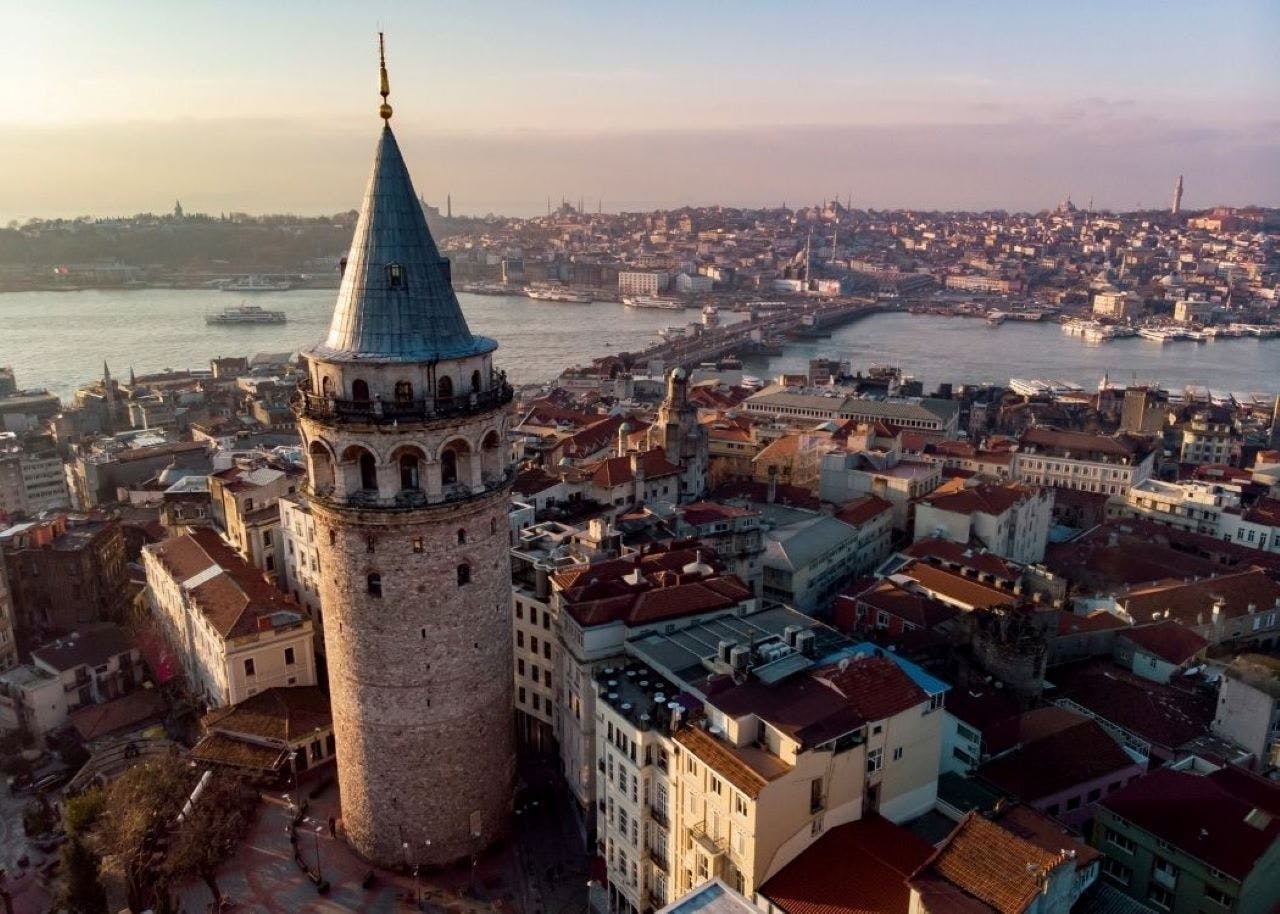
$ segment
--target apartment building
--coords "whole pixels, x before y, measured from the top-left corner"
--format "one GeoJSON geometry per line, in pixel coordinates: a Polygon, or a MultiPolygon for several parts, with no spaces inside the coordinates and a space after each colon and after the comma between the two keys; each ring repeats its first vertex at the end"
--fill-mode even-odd
{"type": "Polygon", "coordinates": [[[297,604],[283,595],[212,530],[204,528],[142,548],[142,556],[152,614],[183,667],[189,689],[211,708],[235,704],[267,687],[316,685],[313,622],[297,604]]]}
{"type": "Polygon", "coordinates": [[[1195,414],[1182,430],[1179,459],[1181,463],[1197,465],[1204,464],[1221,464],[1240,465],[1240,436],[1234,429],[1226,411],[1206,410],[1195,414]]]}
{"type": "Polygon", "coordinates": [[[1101,876],[1125,894],[1157,910],[1181,914],[1214,911],[1248,914],[1272,912],[1280,901],[1280,787],[1231,765],[1205,775],[1162,767],[1102,799],[1095,816],[1090,841],[1102,854],[1101,876]]]}
{"type": "Polygon", "coordinates": [[[1145,439],[1122,436],[1105,436],[1043,428],[1031,428],[1022,435],[1014,458],[1013,478],[1024,483],[1109,495],[1125,495],[1129,488],[1151,477],[1154,465],[1155,452],[1145,439]]]}
{"type": "Polygon", "coordinates": [[[935,800],[944,685],[909,663],[855,643],[793,611],[781,608],[743,615],[725,614],[673,632],[657,631],[628,642],[628,658],[595,672],[598,847],[606,862],[609,894],[615,910],[637,912],[662,906],[701,883],[716,878],[748,896],[830,830],[874,812],[899,822],[930,810],[935,800]]]}
{"type": "Polygon", "coordinates": [[[767,515],[772,523],[764,535],[765,550],[763,560],[763,595],[811,614],[826,610],[840,590],[851,578],[870,573],[891,551],[892,511],[888,502],[877,498],[863,517],[849,515],[856,525],[828,514],[774,505],[767,506],[767,515]]]}
{"type": "Polygon", "coordinates": [[[915,506],[914,534],[916,540],[942,535],[950,541],[962,544],[976,543],[993,553],[1009,560],[1025,564],[1037,563],[1043,560],[1052,518],[1054,496],[1052,488],[1010,484],[979,484],[945,492],[937,491],[921,499],[915,506]]]}
{"type": "MultiPolygon", "coordinates": [[[[560,619],[558,685],[554,693],[539,692],[555,700],[562,768],[571,794],[578,803],[585,830],[590,834],[595,822],[597,703],[592,679],[596,671],[621,660],[630,641],[654,631],[675,631],[724,612],[746,614],[758,609],[758,600],[742,580],[724,573],[714,559],[696,543],[681,542],[654,547],[624,557],[555,571],[550,577],[550,611],[560,619]]],[[[543,663],[556,657],[555,646],[547,647],[545,632],[537,634],[526,628],[524,638],[537,637],[543,663]]],[[[531,639],[520,645],[521,629],[517,627],[515,653],[533,649],[531,639]]],[[[534,689],[526,691],[531,704],[534,689]]],[[[538,607],[542,619],[546,610],[538,607]]]]}
{"type": "Polygon", "coordinates": [[[1120,516],[1143,517],[1167,526],[1216,537],[1220,535],[1225,514],[1231,509],[1239,509],[1241,501],[1240,486],[1188,481],[1172,483],[1153,479],[1147,479],[1130,488],[1123,496],[1123,505],[1115,503],[1114,513],[1120,516]]]}
{"type": "Polygon", "coordinates": [[[15,433],[0,431],[0,514],[25,516],[38,514],[42,511],[69,507],[70,501],[65,479],[63,462],[48,440],[21,441],[15,433]]]}
{"type": "Polygon", "coordinates": [[[1212,730],[1217,735],[1230,740],[1251,753],[1255,770],[1264,771],[1280,767],[1280,659],[1265,654],[1246,654],[1235,657],[1227,666],[1219,690],[1212,730]]]}
{"type": "Polygon", "coordinates": [[[144,673],[141,653],[132,635],[123,628],[112,623],[101,623],[82,628],[32,651],[31,655],[32,665],[57,678],[66,694],[67,711],[112,700],[130,692],[141,685],[144,673]]]}
{"type": "Polygon", "coordinates": [[[0,672],[12,669],[18,662],[13,600],[10,592],[3,557],[0,555],[0,672]]]}
{"type": "Polygon", "coordinates": [[[287,494],[279,499],[279,535],[284,562],[281,571],[281,588],[291,594],[295,602],[305,608],[319,629],[323,618],[320,591],[321,569],[315,534],[315,524],[308,500],[300,494],[287,494]]]}
{"type": "Polygon", "coordinates": [[[670,283],[670,273],[658,271],[619,271],[618,276],[618,293],[622,296],[655,296],[667,290],[670,283]]]}
{"type": "Polygon", "coordinates": [[[268,464],[259,460],[241,460],[232,467],[209,476],[210,515],[214,524],[250,564],[272,575],[277,574],[279,558],[280,499],[296,493],[302,484],[304,474],[300,467],[268,464]]]}

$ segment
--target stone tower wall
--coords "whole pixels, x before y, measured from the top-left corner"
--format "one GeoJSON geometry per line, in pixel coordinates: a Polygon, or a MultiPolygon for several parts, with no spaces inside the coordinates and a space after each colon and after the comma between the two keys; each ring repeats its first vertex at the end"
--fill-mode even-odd
{"type": "Polygon", "coordinates": [[[509,490],[500,488],[481,495],[414,510],[361,509],[314,502],[326,642],[344,826],[352,846],[367,859],[385,865],[404,863],[446,864],[474,854],[504,835],[510,818],[515,769],[512,699],[509,548],[507,522],[509,490]],[[380,574],[382,596],[370,595],[367,574],[380,574]],[[457,568],[465,562],[470,568],[471,582],[459,586],[457,568]]]}

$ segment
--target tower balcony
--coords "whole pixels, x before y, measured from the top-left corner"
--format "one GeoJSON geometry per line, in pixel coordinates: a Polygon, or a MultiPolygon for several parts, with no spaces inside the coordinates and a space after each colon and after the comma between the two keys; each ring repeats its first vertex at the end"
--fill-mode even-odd
{"type": "Polygon", "coordinates": [[[348,423],[373,425],[446,420],[487,412],[504,407],[514,400],[514,390],[503,371],[493,371],[488,389],[460,394],[447,398],[396,400],[384,400],[379,397],[363,400],[349,400],[314,394],[310,379],[301,380],[294,398],[294,411],[299,416],[329,423],[348,423]]]}
{"type": "Polygon", "coordinates": [[[485,497],[510,485],[514,479],[514,469],[509,469],[498,475],[484,477],[480,484],[472,486],[457,483],[443,485],[439,492],[431,492],[421,489],[404,489],[391,496],[383,496],[375,489],[360,489],[344,494],[336,490],[334,486],[311,486],[306,490],[309,497],[335,508],[352,510],[413,511],[448,504],[455,504],[485,497]]]}

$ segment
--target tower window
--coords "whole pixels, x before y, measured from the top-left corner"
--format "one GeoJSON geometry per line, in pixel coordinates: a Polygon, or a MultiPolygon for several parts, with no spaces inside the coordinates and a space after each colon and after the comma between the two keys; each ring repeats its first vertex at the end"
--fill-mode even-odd
{"type": "Polygon", "coordinates": [[[361,488],[367,490],[375,490],[378,488],[376,467],[376,463],[374,457],[366,451],[360,455],[359,462],[361,481],[361,488]]]}
{"type": "Polygon", "coordinates": [[[388,289],[394,291],[404,290],[407,286],[406,278],[403,266],[398,263],[389,263],[386,268],[388,289]]]}
{"type": "Polygon", "coordinates": [[[356,401],[366,401],[370,400],[368,383],[362,379],[355,379],[352,383],[352,398],[356,401]]]}
{"type": "Polygon", "coordinates": [[[457,532],[457,540],[458,544],[466,544],[466,533],[465,529],[460,528],[457,532]]]}
{"type": "Polygon", "coordinates": [[[335,546],[337,541],[337,534],[336,530],[331,528],[329,531],[329,541],[331,546],[335,546]]]}
{"type": "Polygon", "coordinates": [[[376,538],[371,535],[366,538],[366,552],[370,554],[374,553],[376,550],[376,538]]]}
{"type": "Polygon", "coordinates": [[[447,401],[453,399],[453,383],[450,377],[446,376],[438,379],[437,384],[437,399],[447,401]]]}
{"type": "Polygon", "coordinates": [[[402,403],[411,402],[413,398],[413,388],[411,383],[407,381],[397,381],[394,387],[394,397],[396,402],[402,403]]]}
{"type": "Polygon", "coordinates": [[[464,586],[470,583],[471,579],[471,570],[468,564],[464,563],[457,566],[457,580],[458,586],[464,586]]]}
{"type": "Polygon", "coordinates": [[[399,463],[401,479],[401,489],[406,490],[415,490],[420,488],[419,462],[416,456],[406,454],[400,457],[399,463]]]}
{"type": "Polygon", "coordinates": [[[380,574],[376,573],[370,573],[367,577],[367,591],[369,595],[378,598],[382,598],[382,583],[380,574]]]}
{"type": "Polygon", "coordinates": [[[479,370],[473,370],[471,377],[471,390],[477,393],[480,391],[481,385],[481,375],[479,370]]]}
{"type": "Polygon", "coordinates": [[[420,554],[424,552],[424,542],[422,537],[413,538],[412,545],[412,551],[416,554],[420,554]]]}
{"type": "Polygon", "coordinates": [[[458,482],[457,463],[457,457],[455,451],[451,450],[445,450],[441,456],[441,483],[446,485],[458,482]]]}

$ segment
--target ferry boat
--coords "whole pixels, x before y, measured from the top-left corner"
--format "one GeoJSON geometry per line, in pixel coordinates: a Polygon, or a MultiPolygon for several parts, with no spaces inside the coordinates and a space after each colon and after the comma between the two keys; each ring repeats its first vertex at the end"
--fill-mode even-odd
{"type": "Polygon", "coordinates": [[[644,296],[629,296],[622,299],[624,306],[632,308],[645,309],[682,310],[683,304],[678,300],[658,297],[644,296]]]}
{"type": "Polygon", "coordinates": [[[216,314],[205,315],[205,323],[211,325],[251,324],[285,324],[287,319],[285,312],[281,311],[268,310],[252,305],[243,304],[239,306],[227,308],[216,314]]]}
{"type": "Polygon", "coordinates": [[[710,327],[717,326],[720,322],[718,308],[714,305],[708,304],[701,310],[703,326],[710,327]]]}
{"type": "Polygon", "coordinates": [[[233,292],[262,292],[289,291],[292,287],[291,282],[280,280],[269,280],[259,275],[250,275],[245,277],[227,282],[222,285],[222,291],[233,292]]]}
{"type": "Polygon", "coordinates": [[[1005,321],[1009,316],[1004,312],[996,310],[996,311],[989,312],[986,318],[987,324],[992,327],[997,327],[1005,321]]]}
{"type": "Polygon", "coordinates": [[[1138,335],[1143,338],[1154,342],[1165,343],[1169,342],[1172,338],[1168,332],[1161,328],[1147,327],[1138,328],[1138,335]]]}
{"type": "Polygon", "coordinates": [[[591,304],[595,301],[590,294],[558,289],[526,287],[523,292],[529,299],[567,303],[591,304]]]}

